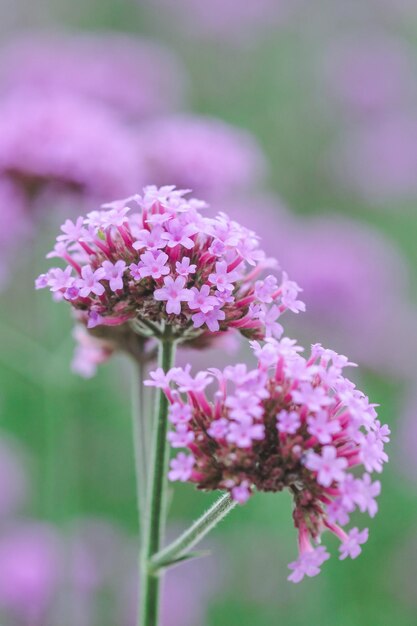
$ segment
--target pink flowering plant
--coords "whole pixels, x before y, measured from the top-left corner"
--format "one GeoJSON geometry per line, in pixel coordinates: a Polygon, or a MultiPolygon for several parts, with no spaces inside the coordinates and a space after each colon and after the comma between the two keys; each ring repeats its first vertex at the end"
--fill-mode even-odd
{"type": "Polygon", "coordinates": [[[254,491],[278,492],[288,488],[294,499],[294,521],[299,537],[299,559],[290,564],[292,582],[317,574],[329,554],[318,541],[326,528],[341,540],[340,559],[358,556],[367,537],[368,530],[343,530],[355,508],[375,516],[380,483],[371,479],[372,471],[380,472],[387,457],[383,448],[390,430],[378,422],[374,405],[341,372],[349,363],[346,358],[315,344],[307,360],[300,355],[302,349],[282,334],[281,315],[287,310],[297,313],[304,310],[297,284],[289,280],[284,271],[277,275],[277,263],[265,256],[254,233],[222,213],[213,218],[204,216],[205,203],[187,196],[187,192],[171,186],[147,187],[142,194],[111,203],[73,221],[65,221],[49,258],[59,258],[65,266],[52,268],[36,280],[36,288],[49,288],[55,300],[67,302],[75,314],[79,345],[75,368],[89,375],[116,350],[122,349],[133,357],[139,369],[140,402],[133,413],[141,535],[141,606],[138,617],[140,626],[158,626],[160,583],[166,568],[201,554],[191,550],[237,503],[244,504],[254,491]],[[249,340],[259,364],[251,371],[243,364],[191,374],[191,367],[174,367],[175,348],[180,343],[193,342],[203,348],[233,329],[249,340]],[[194,483],[199,489],[223,491],[218,501],[175,541],[163,548],[168,480],[194,483]],[[152,444],[147,439],[148,422],[144,411],[142,387],[155,388],[155,408],[152,423],[152,444]],[[144,380],[145,365],[154,355],[148,344],[157,345],[158,367],[144,380]],[[170,462],[170,447],[181,450],[170,462]],[[218,390],[209,393],[214,380],[218,390]]]}
{"type": "Polygon", "coordinates": [[[254,340],[251,345],[258,361],[256,369],[249,370],[245,364],[225,367],[224,372],[214,369],[192,376],[189,369],[174,368],[164,376],[154,373],[148,384],[162,387],[169,401],[168,419],[174,426],[167,436],[173,449],[186,448],[188,453],[181,452],[171,461],[169,479],[173,481],[190,482],[204,490],[225,490],[231,495],[230,503],[245,503],[254,491],[277,492],[288,489],[294,500],[294,524],[298,531],[299,558],[290,565],[289,581],[298,582],[305,576],[313,576],[319,573],[321,564],[330,556],[320,543],[322,532],[329,530],[340,539],[340,558],[357,558],[368,535],[368,529],[360,531],[355,527],[347,532],[342,528],[349,523],[351,513],[357,508],[373,517],[377,511],[376,497],[380,491],[380,481],[372,481],[371,472],[380,473],[388,458],[383,446],[389,439],[390,429],[378,421],[375,406],[342,372],[345,367],[354,365],[343,356],[315,344],[308,359],[300,355],[301,349],[294,340],[269,338],[262,345],[254,340]],[[210,400],[205,392],[215,381],[217,387],[210,400]]]}
{"type": "Polygon", "coordinates": [[[298,297],[299,287],[283,273],[280,282],[273,273],[261,278],[268,268],[275,267],[276,263],[265,256],[254,233],[221,213],[215,218],[204,217],[201,211],[206,205],[201,201],[184,197],[187,192],[168,187],[145,187],[143,194],[114,202],[73,221],[68,219],[62,226],[54,249],[48,256],[61,258],[67,266],[53,268],[37,279],[36,288],[48,287],[56,299],[66,300],[75,309],[77,317],[90,328],[101,326],[118,326],[130,321],[142,336],[160,336],[168,326],[174,338],[183,341],[206,332],[215,333],[235,328],[248,337],[280,336],[283,330],[278,320],[287,309],[297,313],[305,307],[298,297]]]}

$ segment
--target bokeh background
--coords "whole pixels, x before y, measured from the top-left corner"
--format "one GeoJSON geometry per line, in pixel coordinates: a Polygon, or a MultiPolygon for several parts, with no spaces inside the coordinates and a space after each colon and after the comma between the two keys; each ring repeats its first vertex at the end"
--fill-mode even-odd
{"type": "MultiPolygon", "coordinates": [[[[286,332],[306,343],[321,341],[360,363],[357,382],[380,407],[381,422],[388,422],[393,432],[377,517],[370,522],[370,539],[358,561],[326,563],[320,576],[296,586],[286,582],[287,563],[296,556],[296,534],[291,521],[291,499],[285,494],[253,497],[248,504],[235,510],[207,541],[213,556],[172,570],[165,589],[163,626],[302,626],[309,624],[348,626],[410,626],[417,621],[417,296],[417,4],[412,0],[315,0],[41,0],[3,0],[0,10],[0,618],[0,626],[134,626],[137,517],[130,416],[131,370],[126,356],[109,356],[102,346],[91,346],[80,333],[74,338],[70,311],[32,288],[35,276],[46,268],[45,255],[61,222],[102,201],[126,196],[148,183],[185,185],[210,202],[213,210],[225,210],[261,234],[264,246],[303,288],[308,313],[286,321],[286,332]]],[[[180,484],[172,497],[170,533],[175,534],[213,499],[180,484]]],[[[236,345],[220,352],[181,355],[201,368],[248,356],[236,345]]]]}

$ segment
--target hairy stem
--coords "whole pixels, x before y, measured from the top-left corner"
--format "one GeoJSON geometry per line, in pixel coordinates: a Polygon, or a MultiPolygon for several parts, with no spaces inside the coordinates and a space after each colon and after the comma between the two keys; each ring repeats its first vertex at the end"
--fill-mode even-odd
{"type": "MultiPolygon", "coordinates": [[[[141,593],[142,603],[139,626],[158,626],[160,584],[162,573],[154,569],[151,564],[152,557],[160,550],[165,526],[166,510],[167,477],[169,458],[169,451],[167,439],[168,423],[168,400],[161,389],[157,389],[155,404],[155,413],[153,427],[153,441],[149,480],[144,522],[143,546],[141,564],[141,593]]],[[[167,327],[159,342],[158,359],[159,365],[165,373],[172,367],[175,353],[175,343],[170,332],[171,328],[167,327]]]]}
{"type": "Polygon", "coordinates": [[[186,557],[187,552],[204,538],[236,505],[236,501],[232,500],[229,494],[224,494],[197,520],[181,535],[169,545],[158,553],[154,555],[151,562],[156,571],[175,563],[182,557],[186,557]]]}

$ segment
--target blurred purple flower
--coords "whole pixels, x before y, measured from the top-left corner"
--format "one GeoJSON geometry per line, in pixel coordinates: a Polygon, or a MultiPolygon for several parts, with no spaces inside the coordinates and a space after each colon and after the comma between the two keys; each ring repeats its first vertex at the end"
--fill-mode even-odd
{"type": "Polygon", "coordinates": [[[101,626],[119,624],[118,609],[118,596],[117,581],[124,577],[132,555],[129,539],[121,529],[103,518],[80,518],[73,523],[66,538],[65,553],[65,580],[51,607],[50,616],[50,626],[54,626],[56,617],[66,615],[69,623],[79,626],[101,626]],[[102,600],[106,597],[109,599],[108,603],[102,600]]]}
{"type": "Polygon", "coordinates": [[[44,626],[48,609],[59,585],[61,558],[59,537],[54,529],[46,524],[30,522],[16,524],[7,530],[3,530],[0,536],[0,612],[9,618],[12,624],[16,620],[23,626],[44,626]]]}
{"type": "MultiPolygon", "coordinates": [[[[13,525],[3,527],[0,533],[0,619],[21,626],[56,626],[65,615],[65,622],[78,626],[129,626],[135,624],[137,573],[136,542],[119,528],[108,521],[98,518],[81,518],[66,527],[65,532],[61,533],[51,525],[30,520],[17,522],[13,525]]],[[[213,561],[209,559],[202,575],[199,563],[184,565],[172,578],[168,576],[163,602],[163,626],[192,626],[203,623],[208,600],[218,585],[219,575],[213,568],[213,561]]]]}
{"type": "MultiPolygon", "coordinates": [[[[99,519],[81,519],[75,527],[76,532],[74,536],[78,543],[80,555],[88,556],[94,566],[96,588],[91,592],[105,590],[111,599],[111,604],[106,613],[99,608],[99,597],[96,592],[96,610],[100,620],[91,622],[91,626],[107,624],[123,626],[132,626],[136,625],[137,603],[137,550],[136,539],[132,539],[110,523],[99,519]]],[[[162,603],[162,617],[161,626],[192,626],[203,624],[208,600],[220,583],[221,576],[215,569],[213,559],[207,559],[203,569],[198,561],[183,565],[175,571],[173,577],[168,573],[164,587],[162,603]]]]}
{"type": "Polygon", "coordinates": [[[345,349],[360,363],[378,371],[409,378],[417,347],[415,328],[416,312],[408,298],[409,289],[407,268],[404,260],[394,246],[379,233],[370,227],[345,219],[322,216],[297,225],[297,229],[277,242],[277,250],[281,246],[281,257],[285,266],[303,286],[307,311],[299,328],[303,332],[310,327],[310,336],[320,337],[327,341],[333,340],[337,348],[345,349]]]}
{"type": "Polygon", "coordinates": [[[182,70],[170,52],[158,44],[124,35],[64,34],[28,34],[13,39],[3,46],[0,62],[0,219],[0,283],[5,282],[10,271],[8,249],[14,250],[18,236],[22,235],[22,226],[33,226],[28,213],[42,204],[50,204],[51,197],[57,211],[57,203],[71,202],[79,207],[80,203],[112,198],[129,194],[144,182],[140,170],[140,160],[129,128],[121,118],[136,120],[171,110],[182,100],[184,81],[182,70]]]}
{"type": "Polygon", "coordinates": [[[28,34],[12,39],[2,47],[0,66],[0,88],[4,91],[21,91],[31,98],[33,94],[52,96],[60,94],[96,100],[113,108],[120,114],[133,119],[138,119],[175,109],[183,98],[185,80],[182,68],[172,52],[157,43],[122,34],[59,34],[28,34]]]}
{"type": "Polygon", "coordinates": [[[388,112],[411,101],[415,95],[416,91],[415,69],[412,64],[412,51],[408,49],[404,41],[396,40],[381,34],[373,34],[368,32],[366,36],[352,35],[349,39],[342,37],[330,50],[326,48],[325,71],[327,80],[328,90],[348,111],[357,114],[374,115],[388,112]]]}
{"type": "Polygon", "coordinates": [[[275,210],[272,199],[254,199],[224,207],[233,219],[237,216],[251,227],[256,222],[262,245],[266,252],[278,255],[282,264],[303,288],[303,298],[307,308],[301,320],[287,320],[287,330],[313,343],[318,340],[336,345],[334,349],[349,353],[354,360],[377,371],[409,378],[414,365],[417,342],[415,330],[417,313],[408,296],[410,290],[408,272],[404,258],[394,244],[372,227],[345,218],[325,215],[304,219],[292,216],[277,199],[275,210]]]}
{"type": "Polygon", "coordinates": [[[331,152],[327,166],[342,185],[352,189],[367,202],[377,206],[381,205],[395,209],[399,202],[415,201],[417,197],[417,114],[394,114],[358,127],[346,134],[331,152]]]}
{"type": "Polygon", "coordinates": [[[83,325],[79,324],[74,327],[73,334],[76,343],[73,358],[71,364],[71,370],[80,376],[87,379],[95,376],[98,366],[107,361],[115,351],[116,347],[112,342],[97,338],[91,335],[83,325]]]}
{"type": "MultiPolygon", "coordinates": [[[[206,616],[208,601],[215,591],[221,585],[223,577],[215,566],[212,559],[206,559],[204,564],[197,561],[185,565],[167,574],[166,583],[162,605],[161,626],[194,626],[198,624],[202,626],[206,623],[206,616]]],[[[131,625],[134,626],[134,620],[131,625]]]]}
{"type": "Polygon", "coordinates": [[[126,538],[120,531],[104,520],[87,518],[77,521],[62,534],[52,526],[32,521],[19,522],[12,528],[3,529],[0,535],[0,615],[5,616],[22,626],[53,626],[65,616],[65,622],[80,626],[90,626],[117,623],[116,611],[106,616],[106,621],[101,617],[98,593],[103,590],[114,593],[114,581],[125,575],[126,557],[131,553],[127,551],[126,538]]]}
{"type": "Polygon", "coordinates": [[[79,589],[94,590],[104,586],[114,585],[116,577],[120,575],[124,570],[126,560],[130,554],[130,546],[128,538],[121,529],[104,518],[87,517],[76,520],[73,524],[69,540],[70,548],[68,552],[71,558],[71,564],[72,580],[79,589]]]}
{"type": "Polygon", "coordinates": [[[256,140],[249,132],[232,126],[216,118],[193,115],[179,115],[154,120],[140,129],[138,136],[138,144],[146,179],[157,185],[174,184],[180,188],[191,188],[195,195],[205,196],[210,199],[232,193],[238,189],[247,189],[262,180],[266,171],[266,161],[261,149],[256,140]]]}
{"type": "Polygon", "coordinates": [[[0,174],[9,177],[20,184],[24,190],[30,193],[46,187],[79,191],[83,197],[98,198],[111,197],[130,192],[138,185],[139,169],[134,146],[128,130],[109,111],[88,103],[60,95],[38,95],[28,98],[14,95],[0,102],[0,174]]]}

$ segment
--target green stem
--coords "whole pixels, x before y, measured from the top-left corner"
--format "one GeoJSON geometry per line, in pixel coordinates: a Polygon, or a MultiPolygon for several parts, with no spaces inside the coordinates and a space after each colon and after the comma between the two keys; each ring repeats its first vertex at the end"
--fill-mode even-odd
{"type": "Polygon", "coordinates": [[[181,535],[169,545],[158,553],[154,555],[151,562],[156,571],[160,569],[176,562],[182,557],[186,556],[187,552],[204,538],[236,505],[236,501],[232,500],[229,494],[224,494],[196,521],[181,535]]]}
{"type": "MultiPolygon", "coordinates": [[[[167,439],[168,425],[168,401],[162,390],[158,388],[156,396],[152,454],[147,499],[147,505],[145,510],[143,547],[141,563],[141,591],[142,605],[139,624],[143,626],[158,626],[159,603],[161,572],[155,571],[151,564],[152,557],[160,550],[165,526],[166,508],[167,477],[169,460],[169,451],[167,439]]],[[[158,363],[165,373],[172,367],[175,353],[175,343],[170,332],[170,327],[167,327],[165,333],[159,340],[158,363]]]]}

